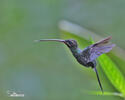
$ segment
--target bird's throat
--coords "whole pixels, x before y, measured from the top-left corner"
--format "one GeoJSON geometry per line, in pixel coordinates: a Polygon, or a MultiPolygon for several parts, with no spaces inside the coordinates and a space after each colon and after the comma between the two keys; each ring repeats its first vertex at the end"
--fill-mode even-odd
{"type": "Polygon", "coordinates": [[[70,49],[72,53],[75,57],[81,55],[79,54],[83,51],[81,49],[77,48],[70,48],[70,49]]]}

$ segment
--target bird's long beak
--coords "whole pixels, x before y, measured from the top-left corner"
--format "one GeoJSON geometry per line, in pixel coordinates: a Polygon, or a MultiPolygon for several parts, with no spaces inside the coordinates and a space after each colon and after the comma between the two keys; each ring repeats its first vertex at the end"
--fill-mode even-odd
{"type": "Polygon", "coordinates": [[[41,39],[39,40],[35,40],[35,42],[39,42],[46,41],[53,41],[65,43],[65,40],[59,39],[41,39]]]}

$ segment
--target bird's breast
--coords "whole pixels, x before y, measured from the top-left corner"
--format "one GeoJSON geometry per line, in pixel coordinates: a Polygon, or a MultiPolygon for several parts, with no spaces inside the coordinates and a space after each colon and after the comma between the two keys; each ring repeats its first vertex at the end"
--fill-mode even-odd
{"type": "Polygon", "coordinates": [[[87,63],[88,62],[86,62],[84,57],[79,55],[80,56],[77,56],[75,57],[78,62],[82,65],[86,67],[89,67],[87,63]]]}

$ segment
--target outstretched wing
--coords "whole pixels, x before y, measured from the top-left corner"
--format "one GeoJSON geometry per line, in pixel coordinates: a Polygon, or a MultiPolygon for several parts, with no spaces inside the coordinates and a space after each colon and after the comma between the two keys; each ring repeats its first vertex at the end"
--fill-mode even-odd
{"type": "Polygon", "coordinates": [[[82,54],[83,54],[87,62],[90,62],[94,60],[99,56],[104,53],[106,53],[110,51],[111,49],[112,51],[112,48],[116,45],[114,44],[110,44],[106,45],[109,41],[111,38],[112,37],[107,37],[109,38],[106,38],[100,41],[95,43],[95,44],[90,45],[90,46],[83,50],[82,54]]]}
{"type": "Polygon", "coordinates": [[[100,46],[108,43],[112,38],[110,35],[109,37],[108,37],[104,39],[99,41],[92,45],[90,46],[100,46]]]}

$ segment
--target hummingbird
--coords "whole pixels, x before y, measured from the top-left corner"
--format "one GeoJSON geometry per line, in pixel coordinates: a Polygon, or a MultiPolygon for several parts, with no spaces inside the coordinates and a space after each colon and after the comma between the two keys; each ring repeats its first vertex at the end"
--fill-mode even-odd
{"type": "Polygon", "coordinates": [[[79,64],[83,65],[84,66],[89,68],[89,67],[93,69],[95,71],[99,85],[102,92],[103,94],[103,89],[99,76],[96,66],[97,65],[96,60],[99,56],[105,53],[107,53],[116,45],[114,44],[108,44],[112,37],[110,36],[97,42],[89,46],[82,50],[79,48],[78,47],[77,41],[73,39],[61,40],[63,39],[45,39],[35,40],[36,42],[47,41],[55,41],[63,43],[69,48],[73,55],[75,57],[79,64]]]}

